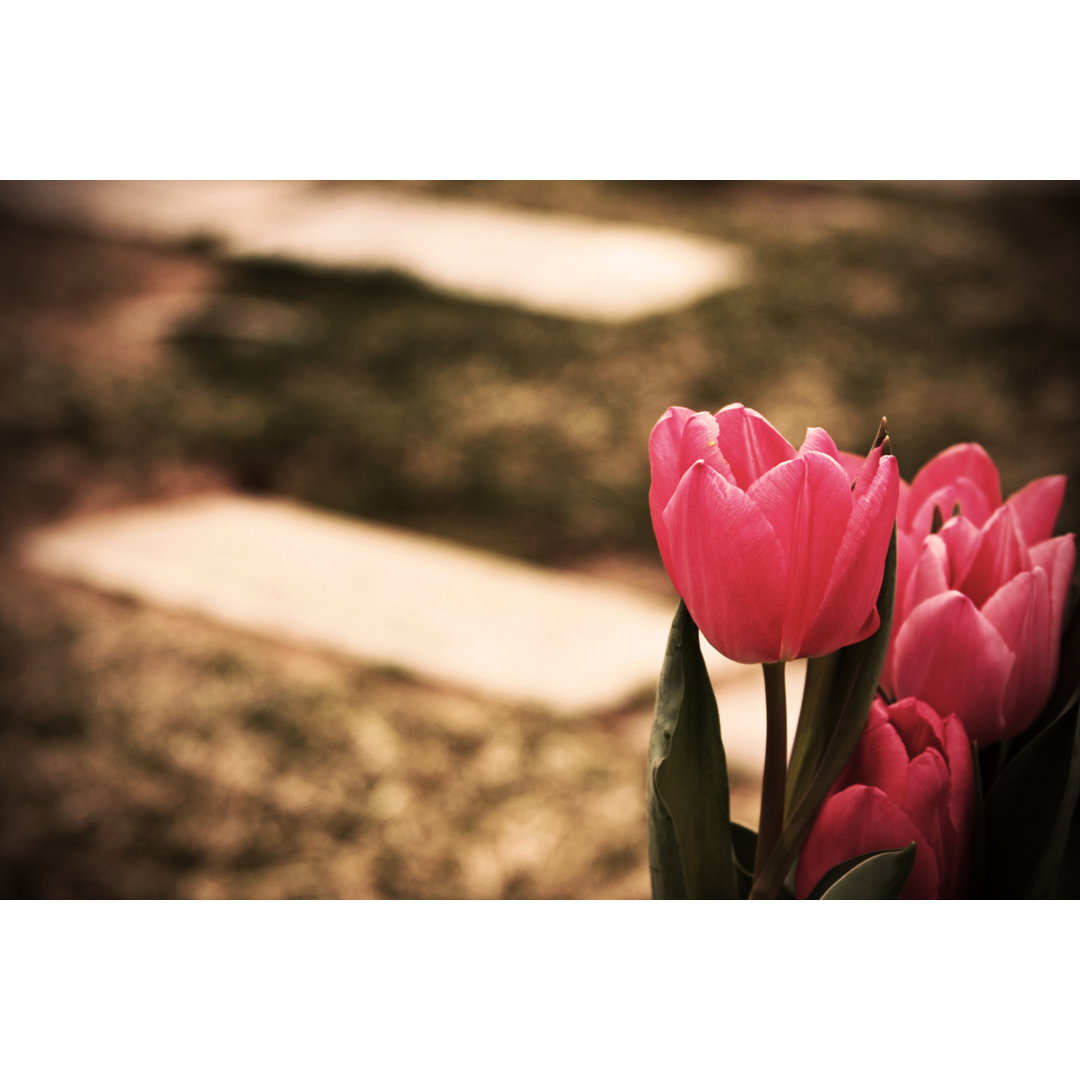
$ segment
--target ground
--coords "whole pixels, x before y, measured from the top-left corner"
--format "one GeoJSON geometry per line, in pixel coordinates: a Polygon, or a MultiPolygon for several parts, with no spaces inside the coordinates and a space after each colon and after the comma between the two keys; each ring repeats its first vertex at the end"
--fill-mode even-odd
{"type": "MultiPolygon", "coordinates": [[[[792,441],[820,423],[847,449],[865,449],[886,412],[904,476],[945,445],[974,438],[1000,462],[1006,492],[1048,471],[1080,476],[1076,438],[1080,200],[1073,186],[414,184],[423,192],[673,227],[745,245],[755,269],[748,284],[677,313],[615,328],[567,322],[442,297],[400,277],[317,274],[295,266],[226,262],[209,247],[164,252],[0,221],[0,477],[4,485],[0,579],[0,896],[646,897],[644,767],[650,702],[607,715],[560,715],[477,699],[344,660],[239,635],[200,621],[25,573],[16,552],[27,527],[62,515],[213,488],[274,492],[555,565],[600,572],[667,595],[646,512],[648,430],[669,404],[715,409],[735,399],[762,410],[792,441]]],[[[752,778],[738,778],[736,818],[754,822],[752,778]]],[[[1071,491],[1062,525],[1076,529],[1080,505],[1071,491]]]]}

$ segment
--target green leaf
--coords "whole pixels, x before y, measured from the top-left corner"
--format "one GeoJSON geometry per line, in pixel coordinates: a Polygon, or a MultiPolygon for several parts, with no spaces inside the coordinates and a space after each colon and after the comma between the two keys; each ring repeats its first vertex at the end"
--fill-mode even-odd
{"type": "Polygon", "coordinates": [[[987,847],[984,796],[983,777],[980,754],[976,744],[972,744],[971,751],[973,767],[974,804],[972,836],[973,840],[973,851],[968,893],[971,899],[984,897],[987,857],[987,847]]]}
{"type": "Polygon", "coordinates": [[[880,678],[890,635],[895,597],[896,559],[896,532],[894,528],[887,555],[877,605],[880,627],[870,638],[846,647],[833,654],[808,661],[807,679],[796,734],[797,744],[803,731],[801,753],[793,752],[786,799],[788,822],[800,811],[812,810],[811,818],[815,816],[825,795],[851,756],[864,729],[880,678]]]}
{"type": "Polygon", "coordinates": [[[795,899],[795,881],[797,866],[797,860],[792,863],[785,879],[781,891],[781,897],[785,899],[795,899]]]}
{"type": "Polygon", "coordinates": [[[810,660],[788,778],[785,801],[785,827],[762,874],[760,889],[763,895],[777,895],[781,883],[801,849],[827,793],[851,757],[865,727],[883,668],[892,621],[895,595],[896,559],[896,531],[894,527],[885,563],[882,582],[877,601],[880,626],[871,637],[827,656],[810,660]]]}
{"type": "Polygon", "coordinates": [[[747,899],[752,885],[753,868],[756,858],[757,836],[754,831],[740,824],[733,822],[731,826],[738,891],[740,899],[747,899]]]}
{"type": "Polygon", "coordinates": [[[986,895],[995,898],[1026,898],[1036,895],[1035,888],[1045,889],[1050,878],[1056,875],[1058,864],[1066,847],[1073,809],[1080,780],[1077,758],[1077,710],[1072,711],[1054,721],[1019,751],[1001,771],[985,798],[986,848],[986,895]],[[1050,860],[1037,881],[1045,857],[1050,860]]]}
{"type": "Polygon", "coordinates": [[[698,629],[681,601],[671,627],[660,679],[654,723],[650,740],[647,797],[650,869],[654,899],[737,899],[738,894],[729,807],[729,786],[716,701],[701,654],[698,629]]]}
{"type": "Polygon", "coordinates": [[[1063,854],[1053,897],[1063,899],[1080,899],[1080,810],[1074,808],[1073,816],[1063,854]]]}
{"type": "MultiPolygon", "coordinates": [[[[1080,713],[1072,719],[1073,737],[1072,751],[1063,795],[1054,824],[1036,870],[1030,892],[1032,898],[1070,898],[1075,889],[1071,882],[1076,881],[1077,867],[1062,867],[1069,849],[1069,835],[1075,821],[1080,789],[1080,713]]],[[[1077,853],[1074,846],[1070,854],[1075,861],[1077,853]]]]}
{"type": "Polygon", "coordinates": [[[820,898],[826,900],[900,900],[914,866],[916,845],[913,841],[906,848],[886,850],[868,854],[845,862],[827,873],[818,884],[812,894],[820,893],[820,898]]]}
{"type": "Polygon", "coordinates": [[[808,660],[803,691],[803,697],[789,764],[785,801],[785,817],[789,816],[791,808],[807,791],[820,764],[836,725],[829,722],[833,718],[827,708],[840,655],[838,651],[808,660]]]}
{"type": "Polygon", "coordinates": [[[1058,681],[1038,723],[1052,723],[1064,715],[1066,711],[1080,699],[1080,603],[1076,603],[1075,598],[1071,617],[1062,635],[1058,681]]]}

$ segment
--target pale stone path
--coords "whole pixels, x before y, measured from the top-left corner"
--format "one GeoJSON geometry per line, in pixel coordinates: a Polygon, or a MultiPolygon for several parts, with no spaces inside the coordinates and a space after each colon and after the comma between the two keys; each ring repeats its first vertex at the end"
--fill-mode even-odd
{"type": "Polygon", "coordinates": [[[0,184],[0,200],[19,213],[122,237],[174,243],[200,237],[216,239],[230,256],[282,258],[317,267],[400,271],[446,292],[483,301],[505,303],[556,316],[615,322],[636,319],[683,306],[740,282],[745,275],[745,256],[734,246],[658,228],[616,224],[373,189],[321,190],[298,182],[241,181],[22,181],[0,184]]]}
{"type": "MultiPolygon", "coordinates": [[[[370,663],[391,665],[480,694],[537,703],[561,710],[585,711],[615,708],[656,684],[674,605],[616,584],[540,568],[409,533],[311,510],[287,501],[216,494],[63,523],[29,536],[24,554],[31,566],[103,589],[131,594],[145,601],[190,610],[249,631],[341,652],[370,663]]],[[[720,705],[726,746],[734,764],[759,772],[763,753],[763,697],[759,670],[734,664],[705,646],[720,705]]],[[[797,711],[803,666],[789,665],[789,708],[797,711]]]]}

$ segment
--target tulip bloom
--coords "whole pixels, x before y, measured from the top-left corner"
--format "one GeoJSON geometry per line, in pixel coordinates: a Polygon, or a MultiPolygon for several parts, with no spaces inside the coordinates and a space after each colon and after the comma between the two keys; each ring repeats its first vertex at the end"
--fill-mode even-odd
{"type": "MultiPolygon", "coordinates": [[[[924,466],[909,486],[902,481],[898,514],[898,526],[901,531],[923,538],[930,533],[934,507],[940,508],[943,519],[947,520],[956,509],[976,526],[982,527],[1003,504],[999,473],[988,453],[977,443],[967,443],[953,446],[940,453],[924,466]]],[[[1050,537],[1063,498],[1066,481],[1065,476],[1057,475],[1035,480],[1009,498],[1008,503],[1016,510],[1029,543],[1050,537]]]]}
{"type": "MultiPolygon", "coordinates": [[[[918,561],[923,541],[931,532],[935,508],[939,511],[943,522],[958,513],[980,529],[1003,504],[999,473],[988,453],[979,444],[967,443],[950,447],[929,461],[918,473],[910,485],[901,480],[897,518],[898,536],[898,570],[897,601],[902,604],[907,581],[918,561]]],[[[1061,475],[1034,480],[1007,501],[1016,511],[1027,542],[1032,545],[1050,537],[1064,494],[1066,479],[1061,475]]]]}
{"type": "Polygon", "coordinates": [[[876,851],[905,847],[914,840],[917,845],[914,866],[904,893],[904,899],[954,899],[965,895],[970,868],[974,801],[973,766],[967,733],[957,716],[940,717],[929,705],[910,697],[887,707],[880,698],[874,700],[866,727],[853,756],[825,800],[800,855],[795,878],[796,896],[804,899],[827,871],[849,859],[876,851]]]}
{"type": "Polygon", "coordinates": [[[798,452],[757,412],[734,403],[715,415],[672,407],[654,427],[649,444],[652,479],[649,498],[653,526],[663,564],[704,637],[722,654],[742,663],[772,662],[825,654],[871,635],[879,625],[876,602],[897,507],[899,480],[895,459],[875,446],[852,481],[830,436],[821,428],[810,428],[798,452]]]}
{"type": "Polygon", "coordinates": [[[1035,720],[1051,694],[1057,678],[1065,603],[1075,561],[1073,535],[1050,536],[1064,495],[1065,477],[1049,477],[1034,481],[1002,504],[997,469],[981,447],[970,444],[950,449],[930,462],[900,498],[897,604],[882,686],[892,696],[915,695],[942,713],[957,712],[972,739],[982,746],[1018,735],[1035,720]],[[935,535],[930,533],[935,505],[946,522],[935,535]],[[959,516],[949,516],[958,505],[959,516]]]}

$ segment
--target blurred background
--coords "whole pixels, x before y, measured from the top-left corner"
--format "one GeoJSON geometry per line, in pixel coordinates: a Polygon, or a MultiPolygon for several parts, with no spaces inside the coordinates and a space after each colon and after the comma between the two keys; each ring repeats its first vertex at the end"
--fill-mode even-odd
{"type": "MultiPolygon", "coordinates": [[[[0,527],[0,895],[7,897],[647,897],[643,783],[652,698],[642,693],[594,710],[553,708],[444,685],[410,669],[246,632],[118,590],[98,589],[27,565],[25,539],[53,523],[216,491],[278,497],[612,583],[675,610],[654,546],[647,506],[649,429],[670,404],[713,410],[736,400],[760,410],[797,446],[809,424],[825,426],[843,449],[866,451],[884,414],[904,477],[955,441],[980,441],[999,463],[1005,494],[1048,472],[1080,478],[1077,357],[1080,346],[1080,188],[1073,184],[987,183],[509,182],[307,184],[288,195],[326,210],[308,248],[259,243],[280,225],[273,200],[251,197],[242,245],[207,229],[151,227],[169,208],[155,204],[135,222],[65,207],[22,184],[0,185],[0,527]],[[537,257],[501,252],[488,282],[454,288],[453,257],[491,266],[492,251],[441,222],[487,208],[529,212],[566,264],[577,240],[566,222],[645,227],[700,242],[717,257],[714,285],[640,310],[575,310],[566,298],[529,303],[510,286],[537,273],[537,257]],[[413,206],[410,262],[350,266],[338,242],[364,227],[345,211],[358,194],[400,197],[379,228],[390,251],[401,206],[413,206]],[[431,221],[426,248],[415,221],[431,221]]],[[[735,817],[755,824],[754,773],[735,770],[735,817]]],[[[1058,531],[1078,529],[1080,502],[1071,484],[1058,531]]],[[[620,266],[639,257],[629,239],[620,266]]],[[[590,280],[568,292],[588,298],[590,280]]]]}

